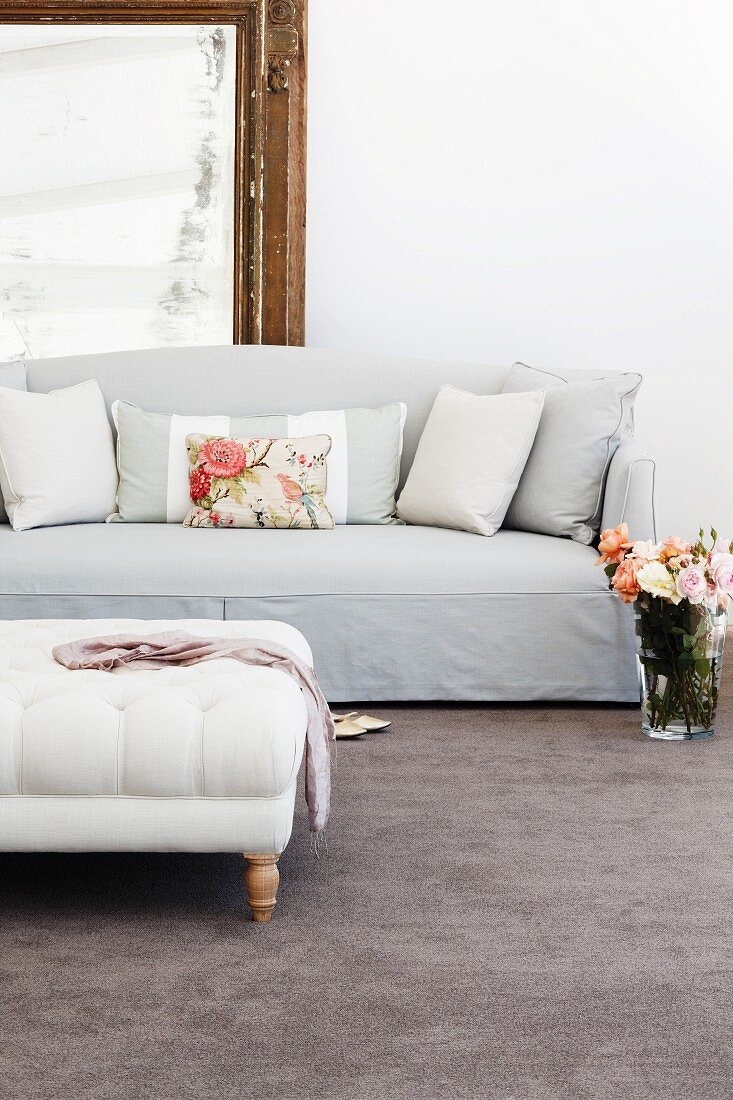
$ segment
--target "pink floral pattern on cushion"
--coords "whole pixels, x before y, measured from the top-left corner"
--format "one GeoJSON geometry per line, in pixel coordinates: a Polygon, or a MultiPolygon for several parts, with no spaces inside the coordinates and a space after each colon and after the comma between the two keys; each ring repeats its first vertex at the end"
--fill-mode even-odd
{"type": "Polygon", "coordinates": [[[190,465],[189,484],[193,507],[184,521],[184,526],[195,527],[294,528],[329,529],[335,525],[326,503],[327,469],[326,459],[331,447],[331,438],[325,435],[297,438],[239,440],[190,434],[186,441],[190,465]]]}
{"type": "Polygon", "coordinates": [[[191,500],[196,503],[208,496],[211,490],[211,477],[201,466],[194,466],[191,470],[189,475],[190,491],[191,500]]]}
{"type": "Polygon", "coordinates": [[[246,452],[242,444],[235,440],[220,438],[211,438],[201,446],[199,454],[198,463],[203,471],[212,477],[225,478],[233,478],[240,474],[246,467],[247,463],[246,452]]]}

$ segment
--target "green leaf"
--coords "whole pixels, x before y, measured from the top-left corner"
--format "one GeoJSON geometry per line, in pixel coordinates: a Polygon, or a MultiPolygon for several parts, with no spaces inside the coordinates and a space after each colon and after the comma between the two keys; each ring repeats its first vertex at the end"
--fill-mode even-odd
{"type": "Polygon", "coordinates": [[[241,473],[241,480],[260,486],[262,482],[261,470],[249,467],[241,473]]]}
{"type": "Polygon", "coordinates": [[[684,633],[683,640],[683,644],[686,649],[690,650],[694,648],[695,642],[695,636],[691,635],[687,633],[684,633]]]}
{"type": "Polygon", "coordinates": [[[703,677],[708,676],[710,671],[710,663],[709,659],[702,658],[695,661],[695,667],[698,674],[703,677]]]}

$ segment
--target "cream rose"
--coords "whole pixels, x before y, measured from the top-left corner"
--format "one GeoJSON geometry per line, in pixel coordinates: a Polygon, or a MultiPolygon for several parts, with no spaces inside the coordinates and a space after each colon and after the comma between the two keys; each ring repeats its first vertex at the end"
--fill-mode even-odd
{"type": "Polygon", "coordinates": [[[637,540],[633,545],[631,552],[631,556],[636,559],[646,561],[652,561],[657,560],[661,551],[661,545],[654,543],[650,540],[637,540]]]}
{"type": "Polygon", "coordinates": [[[682,598],[677,591],[675,579],[663,563],[655,561],[651,561],[642,566],[637,575],[637,580],[641,590],[655,597],[665,599],[674,604],[679,604],[682,598]]]}

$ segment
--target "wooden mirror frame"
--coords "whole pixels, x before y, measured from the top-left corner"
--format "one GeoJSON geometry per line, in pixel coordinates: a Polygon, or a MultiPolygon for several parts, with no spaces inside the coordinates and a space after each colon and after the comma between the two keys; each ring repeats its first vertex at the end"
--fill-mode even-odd
{"type": "Polygon", "coordinates": [[[15,0],[11,3],[0,1],[0,24],[213,24],[233,25],[236,29],[236,79],[234,273],[234,343],[304,344],[305,282],[306,52],[307,0],[44,0],[15,0]]]}

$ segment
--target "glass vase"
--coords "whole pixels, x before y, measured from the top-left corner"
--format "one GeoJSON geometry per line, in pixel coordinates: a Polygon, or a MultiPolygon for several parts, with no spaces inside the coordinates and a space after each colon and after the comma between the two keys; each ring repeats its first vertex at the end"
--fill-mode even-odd
{"type": "Polygon", "coordinates": [[[639,673],[643,732],[650,738],[669,740],[703,740],[713,736],[721,674],[727,621],[727,598],[712,597],[699,604],[691,604],[685,599],[678,606],[644,594],[635,603],[637,651],[639,673]]]}

